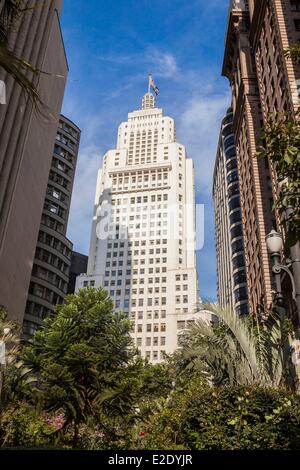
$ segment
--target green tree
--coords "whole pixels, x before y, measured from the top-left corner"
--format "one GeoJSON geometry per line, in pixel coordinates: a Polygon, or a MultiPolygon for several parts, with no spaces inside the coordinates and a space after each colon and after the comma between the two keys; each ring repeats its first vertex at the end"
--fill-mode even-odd
{"type": "Polygon", "coordinates": [[[263,132],[264,146],[259,154],[265,156],[271,161],[276,172],[278,183],[278,191],[276,205],[286,236],[286,247],[289,248],[295,245],[300,240],[300,110],[298,110],[293,118],[288,113],[278,113],[275,115],[271,115],[269,120],[266,124],[263,132]]]}
{"type": "Polygon", "coordinates": [[[42,328],[34,334],[31,344],[24,349],[23,359],[25,363],[38,377],[38,386],[33,392],[33,402],[38,401],[42,409],[52,413],[63,413],[65,419],[64,430],[73,428],[73,445],[77,446],[80,425],[92,419],[94,424],[99,423],[109,439],[113,439],[114,434],[118,431],[122,436],[135,415],[135,407],[136,389],[139,383],[138,371],[139,365],[130,335],[131,323],[123,313],[113,313],[113,303],[104,289],[81,289],[76,295],[68,296],[65,304],[57,307],[55,316],[45,320],[42,328]]]}

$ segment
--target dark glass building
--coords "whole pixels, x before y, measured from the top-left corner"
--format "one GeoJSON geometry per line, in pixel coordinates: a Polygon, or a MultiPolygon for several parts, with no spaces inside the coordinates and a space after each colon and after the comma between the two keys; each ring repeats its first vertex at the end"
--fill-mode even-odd
{"type": "Polygon", "coordinates": [[[228,306],[234,309],[237,314],[245,314],[249,312],[246,278],[242,220],[240,201],[240,194],[235,143],[232,126],[233,122],[233,115],[232,108],[229,108],[222,122],[214,173],[213,193],[215,212],[215,230],[217,261],[218,285],[218,297],[220,305],[224,307],[228,306]]]}
{"type": "Polygon", "coordinates": [[[24,335],[32,335],[44,318],[54,313],[55,304],[62,304],[68,291],[69,278],[73,245],[66,237],[69,212],[80,138],[80,129],[66,117],[61,115],[57,132],[52,161],[38,238],[27,301],[23,326],[24,335]]]}
{"type": "Polygon", "coordinates": [[[71,260],[71,264],[69,276],[68,294],[72,294],[76,292],[75,291],[76,277],[82,274],[87,272],[88,256],[74,251],[72,253],[71,260]]]}

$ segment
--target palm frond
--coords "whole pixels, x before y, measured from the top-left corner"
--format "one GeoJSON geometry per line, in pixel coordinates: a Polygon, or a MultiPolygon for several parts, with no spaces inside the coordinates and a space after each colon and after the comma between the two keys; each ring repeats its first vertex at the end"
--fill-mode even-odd
{"type": "Polygon", "coordinates": [[[0,65],[19,85],[32,102],[36,105],[41,105],[41,100],[37,88],[33,80],[29,79],[27,75],[29,73],[35,77],[38,77],[39,71],[25,60],[16,56],[9,48],[6,42],[2,41],[0,43],[0,65]]]}
{"type": "Polygon", "coordinates": [[[245,385],[258,384],[262,386],[280,386],[284,381],[288,362],[290,357],[288,341],[284,340],[282,318],[277,315],[270,315],[269,325],[255,329],[254,324],[239,317],[229,309],[221,308],[215,304],[208,304],[203,307],[220,318],[220,326],[216,327],[200,320],[184,335],[178,358],[181,370],[197,372],[201,374],[216,384],[228,383],[232,385],[238,384],[245,385]]]}

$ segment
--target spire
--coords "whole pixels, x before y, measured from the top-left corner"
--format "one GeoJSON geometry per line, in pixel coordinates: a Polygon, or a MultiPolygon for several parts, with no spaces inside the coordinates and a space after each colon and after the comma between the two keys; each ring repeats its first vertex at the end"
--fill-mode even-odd
{"type": "Polygon", "coordinates": [[[155,108],[155,98],[153,94],[149,92],[145,94],[142,99],[142,110],[148,109],[155,108]]]}
{"type": "Polygon", "coordinates": [[[155,96],[151,93],[151,89],[152,87],[156,95],[158,94],[158,89],[155,84],[152,77],[152,74],[149,74],[148,77],[148,92],[143,96],[142,101],[142,110],[155,108],[155,96]]]}

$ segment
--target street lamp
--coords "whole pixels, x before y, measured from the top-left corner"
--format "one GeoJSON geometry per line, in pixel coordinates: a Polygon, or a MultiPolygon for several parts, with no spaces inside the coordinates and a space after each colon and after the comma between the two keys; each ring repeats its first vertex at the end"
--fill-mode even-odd
{"type": "Polygon", "coordinates": [[[281,234],[272,229],[270,233],[267,235],[266,240],[268,250],[273,261],[272,271],[274,275],[275,280],[276,292],[276,299],[278,304],[281,305],[283,304],[283,296],[282,291],[281,276],[282,272],[286,272],[290,279],[292,287],[292,299],[296,302],[298,314],[299,322],[300,327],[300,292],[296,292],[296,286],[294,276],[290,268],[294,262],[299,260],[289,260],[283,264],[281,260],[281,252],[283,248],[283,239],[281,234]]]}

